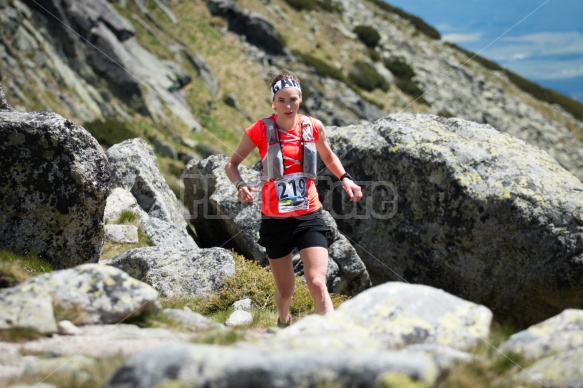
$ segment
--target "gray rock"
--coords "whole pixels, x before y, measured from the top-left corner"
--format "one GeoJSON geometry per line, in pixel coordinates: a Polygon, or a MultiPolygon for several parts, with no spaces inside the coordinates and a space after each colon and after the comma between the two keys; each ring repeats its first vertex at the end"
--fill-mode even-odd
{"type": "Polygon", "coordinates": [[[146,215],[139,221],[139,225],[144,233],[153,245],[162,247],[179,248],[187,248],[193,250],[198,250],[199,248],[189,235],[188,237],[174,225],[170,223],[154,217],[150,217],[146,215]]]}
{"type": "Polygon", "coordinates": [[[21,345],[22,352],[29,354],[51,354],[56,357],[75,357],[81,355],[97,358],[128,356],[153,346],[177,342],[187,342],[198,334],[173,331],[160,328],[141,328],[135,325],[119,323],[114,325],[89,325],[81,326],[82,334],[74,336],[54,336],[31,341],[21,345]]]}
{"type": "MultiPolygon", "coordinates": [[[[265,248],[258,244],[261,213],[261,201],[259,192],[252,204],[242,204],[237,200],[235,187],[224,174],[224,167],[228,159],[225,155],[214,155],[204,160],[192,160],[186,165],[182,178],[185,184],[185,202],[191,214],[191,221],[203,246],[223,246],[237,251],[263,265],[268,263],[265,248]]],[[[327,274],[327,283],[332,292],[353,295],[369,287],[370,279],[366,268],[355,250],[344,236],[338,232],[334,218],[325,214],[325,220],[331,231],[329,238],[329,256],[333,270],[327,274]]],[[[241,175],[246,182],[260,190],[261,184],[258,171],[240,165],[241,175]]]]}
{"type": "Polygon", "coordinates": [[[196,332],[225,328],[223,325],[215,321],[195,312],[176,309],[163,309],[162,314],[183,326],[187,331],[196,332]]]}
{"type": "Polygon", "coordinates": [[[583,370],[581,367],[581,361],[583,358],[583,347],[579,347],[547,357],[538,360],[517,375],[515,380],[517,386],[522,382],[548,387],[558,387],[579,388],[583,387],[583,370]]]}
{"type": "Polygon", "coordinates": [[[57,324],[54,317],[53,300],[43,289],[19,285],[15,287],[0,290],[0,329],[4,330],[17,329],[29,329],[44,334],[51,334],[57,332],[57,324]]]}
{"type": "Polygon", "coordinates": [[[464,350],[469,349],[488,337],[493,313],[485,307],[468,302],[446,292],[426,286],[394,282],[388,282],[365,291],[345,302],[332,314],[338,319],[364,327],[373,337],[387,348],[395,349],[414,344],[434,344],[447,346],[454,349],[464,350]]]}
{"type": "Polygon", "coordinates": [[[234,310],[239,310],[250,311],[252,307],[252,300],[249,298],[247,298],[234,302],[232,306],[234,310]]]}
{"type": "Polygon", "coordinates": [[[235,273],[235,264],[231,253],[225,249],[219,248],[214,248],[194,250],[187,248],[159,247],[148,247],[132,249],[112,259],[108,264],[124,271],[134,278],[149,284],[166,297],[204,297],[218,290],[225,278],[235,273]]]}
{"type": "Polygon", "coordinates": [[[77,325],[100,323],[115,323],[159,309],[158,293],[148,285],[131,278],[125,273],[113,267],[97,264],[86,264],[70,269],[56,271],[42,275],[10,288],[0,290],[0,326],[4,329],[27,328],[48,334],[57,332],[56,313],[61,319],[71,321],[77,325]]]}
{"type": "MultiPolygon", "coordinates": [[[[4,92],[3,89],[1,81],[0,84],[0,110],[13,110],[8,103],[4,92]]],[[[0,81],[1,79],[1,73],[0,75],[0,81]]]]}
{"type": "MultiPolygon", "coordinates": [[[[141,209],[151,217],[156,218],[166,223],[164,229],[173,228],[182,235],[181,239],[184,244],[191,246],[197,245],[187,231],[188,225],[182,213],[182,209],[178,200],[164,179],[157,166],[157,160],[151,146],[142,139],[135,139],[127,140],[108,149],[107,156],[111,165],[112,173],[110,188],[122,188],[132,193],[141,209]]],[[[144,223],[149,224],[150,220],[141,218],[144,223]]],[[[156,225],[154,224],[144,227],[145,230],[156,225]]],[[[170,232],[162,232],[166,236],[170,232]]]]}
{"type": "Polygon", "coordinates": [[[133,225],[124,225],[107,224],[105,227],[105,240],[110,242],[124,244],[134,244],[139,242],[138,233],[138,228],[133,225]]]}
{"type": "Polygon", "coordinates": [[[251,324],[253,322],[253,318],[252,314],[247,311],[241,310],[236,310],[230,315],[225,322],[225,325],[229,327],[243,326],[251,324]]]}
{"type": "Polygon", "coordinates": [[[278,55],[291,56],[291,53],[279,36],[275,27],[269,19],[257,13],[240,8],[236,3],[231,0],[207,0],[206,3],[211,13],[216,16],[220,16],[226,19],[229,30],[237,34],[244,36],[248,42],[260,48],[266,52],[273,55],[278,55]]]}
{"type": "Polygon", "coordinates": [[[290,350],[285,352],[254,351],[249,349],[240,349],[202,345],[171,344],[146,350],[130,358],[114,374],[105,387],[147,387],[162,385],[170,380],[185,385],[195,384],[199,386],[278,387],[319,386],[325,385],[338,386],[378,386],[382,384],[393,387],[398,381],[402,384],[416,384],[421,387],[430,387],[437,383],[439,371],[430,357],[389,351],[371,352],[363,350],[350,352],[290,350]]]}
{"type": "Polygon", "coordinates": [[[87,131],[59,115],[49,112],[37,112],[29,113],[0,110],[0,172],[0,247],[22,255],[33,254],[45,259],[56,268],[67,268],[86,262],[96,262],[101,252],[104,237],[103,226],[103,215],[108,189],[109,165],[102,149],[98,143],[87,131]]]}
{"type": "Polygon", "coordinates": [[[569,307],[580,306],[583,272],[581,246],[583,239],[583,184],[545,153],[489,126],[458,119],[445,119],[429,115],[399,114],[389,116],[372,124],[328,129],[328,139],[347,169],[364,188],[365,199],[357,204],[348,202],[344,193],[336,189],[324,195],[326,208],[336,219],[340,230],[352,241],[372,277],[373,285],[393,280],[431,285],[490,308],[502,318],[514,319],[519,326],[537,323],[569,307]]]}
{"type": "Polygon", "coordinates": [[[500,351],[505,354],[518,354],[523,358],[529,360],[538,359],[559,354],[563,354],[569,351],[583,346],[583,310],[567,309],[558,315],[547,320],[532,326],[527,329],[514,334],[505,342],[500,347],[500,351]]]}
{"type": "Polygon", "coordinates": [[[107,198],[104,214],[104,221],[112,223],[117,223],[123,211],[127,211],[135,214],[137,219],[146,218],[147,214],[139,206],[134,196],[127,190],[120,187],[115,187],[109,194],[107,198]]]}
{"type": "Polygon", "coordinates": [[[67,320],[63,320],[58,322],[57,326],[58,332],[58,334],[63,335],[78,335],[82,334],[82,330],[75,326],[71,321],[67,320]]]}

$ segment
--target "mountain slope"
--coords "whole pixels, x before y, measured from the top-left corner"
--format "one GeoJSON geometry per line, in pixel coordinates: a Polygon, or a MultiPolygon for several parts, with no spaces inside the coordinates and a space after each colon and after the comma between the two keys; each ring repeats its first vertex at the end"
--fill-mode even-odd
{"type": "Polygon", "coordinates": [[[583,178],[583,123],[557,105],[539,100],[517,87],[507,72],[486,66],[468,53],[425,34],[423,23],[378,1],[320,0],[246,0],[170,1],[67,1],[1,0],[0,63],[8,101],[20,110],[52,110],[76,121],[90,130],[107,146],[121,137],[141,136],[152,142],[159,153],[172,159],[232,152],[242,130],[255,120],[270,113],[269,91],[263,81],[268,71],[288,67],[302,78],[305,111],[319,118],[327,125],[345,125],[374,120],[394,112],[406,111],[455,116],[489,124],[546,150],[577,177],[583,178]]]}

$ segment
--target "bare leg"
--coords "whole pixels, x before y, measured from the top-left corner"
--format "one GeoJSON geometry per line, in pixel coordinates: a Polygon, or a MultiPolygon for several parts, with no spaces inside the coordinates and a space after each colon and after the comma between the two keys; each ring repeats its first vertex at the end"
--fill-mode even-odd
{"type": "Polygon", "coordinates": [[[294,275],[292,261],[292,254],[276,259],[269,259],[269,261],[276,288],[274,295],[275,302],[278,312],[280,322],[285,323],[288,321],[289,311],[294,291],[294,275]]]}
{"type": "Polygon", "coordinates": [[[300,250],[300,256],[303,263],[305,276],[309,290],[314,301],[314,313],[323,315],[334,310],[331,299],[326,286],[326,277],[328,261],[328,249],[321,247],[310,247],[300,250]]]}

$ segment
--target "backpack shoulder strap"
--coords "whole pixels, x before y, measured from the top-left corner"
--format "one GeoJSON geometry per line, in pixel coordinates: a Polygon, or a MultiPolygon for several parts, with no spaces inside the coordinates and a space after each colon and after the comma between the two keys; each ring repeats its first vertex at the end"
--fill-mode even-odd
{"type": "Polygon", "coordinates": [[[302,115],[301,118],[302,136],[302,140],[305,141],[313,142],[314,140],[314,127],[312,119],[310,116],[302,115]]]}
{"type": "Polygon", "coordinates": [[[276,129],[275,128],[275,122],[269,117],[267,117],[262,119],[262,120],[265,125],[265,127],[267,143],[269,145],[280,142],[279,141],[278,134],[276,129]]]}

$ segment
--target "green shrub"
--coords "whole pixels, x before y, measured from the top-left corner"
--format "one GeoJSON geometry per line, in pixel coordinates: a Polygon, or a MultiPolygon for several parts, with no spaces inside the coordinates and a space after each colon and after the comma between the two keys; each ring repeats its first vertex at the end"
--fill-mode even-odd
{"type": "Polygon", "coordinates": [[[413,81],[407,80],[400,80],[396,82],[396,86],[403,92],[408,95],[414,98],[417,102],[422,103],[429,106],[429,104],[423,97],[424,91],[416,85],[413,81]]]}
{"type": "Polygon", "coordinates": [[[368,54],[370,59],[374,62],[379,62],[381,59],[381,57],[379,53],[373,48],[368,48],[368,54]]]}
{"type": "Polygon", "coordinates": [[[285,2],[293,8],[300,11],[305,10],[312,10],[316,8],[318,4],[316,0],[285,0],[285,2]]]}
{"type": "Polygon", "coordinates": [[[363,25],[359,25],[354,28],[353,32],[356,33],[360,41],[361,41],[368,47],[373,48],[377,46],[381,38],[380,34],[374,27],[363,25]]]}
{"type": "Polygon", "coordinates": [[[479,63],[488,69],[496,71],[503,71],[514,85],[538,99],[552,104],[556,104],[560,106],[566,111],[573,115],[577,120],[583,120],[583,103],[571,98],[551,89],[546,88],[522,77],[509,70],[505,69],[495,62],[491,61],[451,43],[446,43],[447,45],[460,51],[467,55],[471,59],[479,63]]]}
{"type": "Polygon", "coordinates": [[[437,40],[441,39],[440,33],[433,27],[429,25],[422,19],[416,16],[410,14],[399,8],[392,6],[388,4],[383,0],[367,0],[374,4],[381,9],[388,12],[396,14],[404,19],[408,20],[415,28],[416,30],[433,39],[437,40]]]}
{"type": "Polygon", "coordinates": [[[372,91],[378,88],[386,92],[388,91],[390,86],[388,82],[377,72],[375,68],[366,62],[359,61],[354,64],[353,68],[350,73],[350,80],[358,87],[367,91],[372,91]]]}
{"type": "Polygon", "coordinates": [[[583,120],[583,103],[580,102],[570,97],[564,95],[551,89],[546,88],[522,77],[506,69],[504,71],[512,83],[524,91],[530,94],[537,99],[550,103],[559,105],[566,111],[570,113],[579,120],[583,120]]]}
{"type": "Polygon", "coordinates": [[[341,8],[330,0],[285,0],[285,2],[293,8],[299,11],[309,11],[318,8],[325,11],[330,12],[341,13],[341,8]]]}
{"type": "Polygon", "coordinates": [[[447,110],[446,109],[442,109],[436,114],[439,116],[445,118],[452,118],[456,116],[454,115],[447,110]]]}
{"type": "Polygon", "coordinates": [[[389,69],[394,76],[400,79],[403,79],[411,81],[415,75],[414,71],[409,64],[402,60],[397,58],[398,59],[387,59],[383,62],[386,68],[389,69]]]}
{"type": "Polygon", "coordinates": [[[105,121],[98,120],[90,122],[84,123],[83,126],[91,135],[97,139],[99,143],[103,144],[108,147],[122,142],[122,141],[134,138],[139,137],[139,134],[135,133],[132,129],[128,127],[127,123],[114,120],[109,120],[105,121]]]}
{"type": "Polygon", "coordinates": [[[417,101],[424,104],[429,105],[427,101],[423,98],[424,90],[419,87],[413,80],[415,73],[409,64],[402,60],[397,58],[398,59],[393,59],[385,60],[384,63],[385,67],[388,68],[397,79],[396,86],[406,94],[412,97],[417,101]]]}
{"type": "Polygon", "coordinates": [[[295,55],[301,58],[306,65],[313,67],[316,73],[321,76],[325,76],[345,82],[345,78],[341,71],[333,66],[324,61],[317,58],[309,54],[298,51],[292,51],[295,55]]]}
{"type": "Polygon", "coordinates": [[[330,0],[317,0],[317,4],[319,8],[325,11],[333,13],[341,13],[342,11],[341,7],[339,5],[335,4],[330,0]]]}
{"type": "Polygon", "coordinates": [[[486,68],[490,70],[497,71],[503,71],[504,69],[498,64],[492,61],[478,55],[470,51],[464,49],[453,43],[449,42],[445,42],[445,45],[455,49],[465,54],[468,58],[479,63],[486,68]]]}

